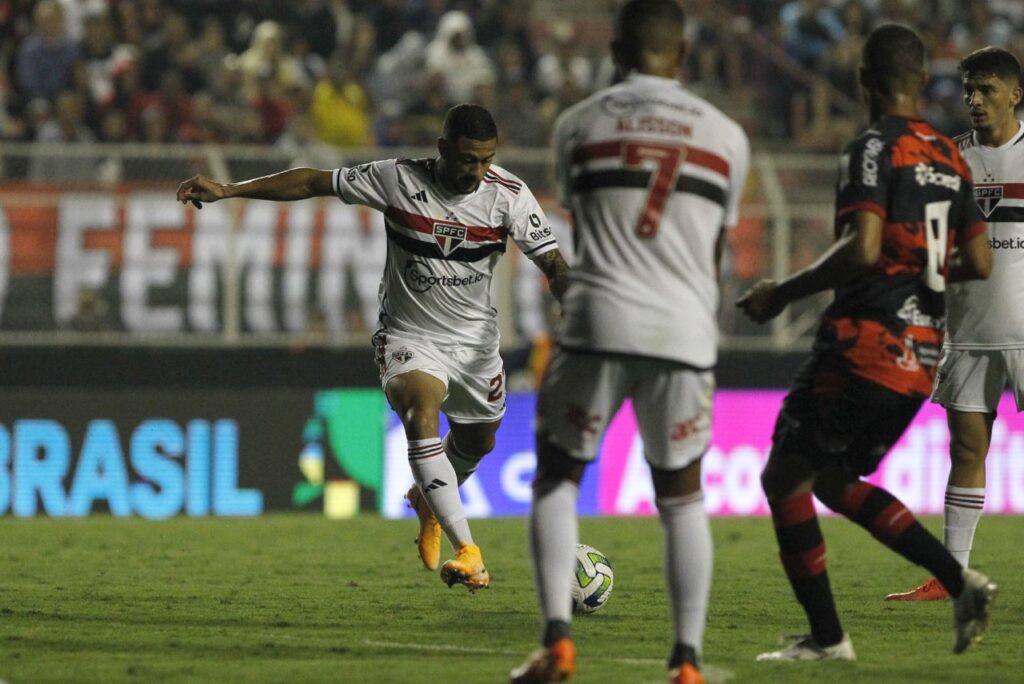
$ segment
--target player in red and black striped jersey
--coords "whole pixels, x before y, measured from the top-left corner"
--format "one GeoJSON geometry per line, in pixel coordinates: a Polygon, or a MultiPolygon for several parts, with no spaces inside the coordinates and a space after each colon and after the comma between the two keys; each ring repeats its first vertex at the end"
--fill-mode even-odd
{"type": "Polygon", "coordinates": [[[872,126],[847,147],[842,157],[837,195],[836,242],[816,263],[780,282],[761,281],[737,303],[755,321],[764,322],[779,314],[790,302],[826,289],[835,289],[835,299],[823,316],[812,355],[796,376],[777,420],[770,457],[761,479],[772,513],[784,569],[809,621],[812,633],[786,649],[761,655],[758,660],[855,660],[852,643],[839,622],[827,575],[824,545],[811,494],[911,561],[928,568],[956,599],[954,652],[961,652],[984,634],[995,585],[977,571],[965,570],[892,494],[859,479],[874,470],[930,394],[943,334],[945,281],[987,277],[992,264],[983,221],[973,197],[970,172],[954,143],[918,118],[918,94],[925,81],[923,44],[913,30],[890,24],[873,31],[863,48],[860,78],[870,109],[872,126]]]}
{"type": "MultiPolygon", "coordinates": [[[[985,232],[984,220],[973,199],[970,171],[954,143],[920,119],[885,115],[846,148],[842,157],[836,207],[836,233],[839,240],[861,211],[874,215],[882,222],[880,256],[862,275],[836,286],[834,302],[827,308],[815,347],[823,354],[841,355],[849,372],[906,396],[927,397],[931,390],[943,334],[946,266],[952,247],[965,245],[985,232]]],[[[985,241],[977,239],[978,250],[985,241]]]]}

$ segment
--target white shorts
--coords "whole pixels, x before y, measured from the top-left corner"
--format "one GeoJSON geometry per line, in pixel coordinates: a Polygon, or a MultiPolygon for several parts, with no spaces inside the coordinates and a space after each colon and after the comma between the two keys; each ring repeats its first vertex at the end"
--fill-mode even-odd
{"type": "Polygon", "coordinates": [[[375,358],[380,374],[382,388],[386,389],[388,382],[394,377],[412,371],[421,371],[439,379],[446,386],[446,394],[441,409],[450,419],[460,423],[477,423],[498,421],[504,416],[506,404],[505,375],[502,361],[497,349],[483,350],[458,346],[436,346],[424,341],[398,337],[389,333],[379,332],[374,336],[375,358]]]}
{"type": "Polygon", "coordinates": [[[959,411],[990,413],[996,410],[1002,394],[1008,383],[1014,395],[1018,411],[1024,410],[1024,349],[1000,350],[957,350],[943,349],[939,362],[931,401],[959,411]]]}
{"type": "Polygon", "coordinates": [[[537,433],[576,459],[589,462],[594,459],[608,423],[626,398],[632,398],[647,463],[662,470],[679,470],[704,455],[710,440],[711,411],[714,380],[712,372],[687,369],[674,362],[649,358],[572,352],[557,348],[546,371],[537,404],[537,433]]]}

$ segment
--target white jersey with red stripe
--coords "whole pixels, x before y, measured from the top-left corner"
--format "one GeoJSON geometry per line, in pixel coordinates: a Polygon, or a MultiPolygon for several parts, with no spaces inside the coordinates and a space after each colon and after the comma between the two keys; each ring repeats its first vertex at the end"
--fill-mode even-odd
{"type": "Polygon", "coordinates": [[[497,348],[499,338],[495,309],[491,305],[490,284],[496,264],[511,236],[522,252],[532,259],[557,247],[546,218],[529,188],[512,174],[494,165],[474,193],[452,195],[437,181],[434,159],[404,160],[393,159],[333,170],[333,190],[346,203],[365,205],[383,212],[388,240],[388,256],[379,292],[381,329],[408,338],[481,349],[497,348]]]}
{"type": "Polygon", "coordinates": [[[946,292],[947,316],[947,333],[944,346],[953,349],[1024,349],[1024,212],[1024,122],[1018,122],[1019,130],[1008,142],[998,147],[990,147],[979,144],[973,131],[955,139],[972,172],[976,200],[985,218],[993,259],[992,274],[986,281],[976,280],[948,284],[946,292]]]}
{"type": "Polygon", "coordinates": [[[679,81],[634,73],[620,83],[599,92],[564,112],[556,123],[554,138],[559,199],[575,218],[576,253],[558,341],[567,348],[647,356],[678,361],[701,369],[713,367],[717,359],[717,310],[719,301],[714,252],[721,229],[735,225],[750,158],[749,142],[742,128],[712,105],[683,88],[679,81]]]}

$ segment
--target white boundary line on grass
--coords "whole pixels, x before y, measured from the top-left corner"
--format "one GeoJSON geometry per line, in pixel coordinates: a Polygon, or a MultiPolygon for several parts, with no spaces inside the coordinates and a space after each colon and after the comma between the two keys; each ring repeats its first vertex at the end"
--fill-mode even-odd
{"type": "MultiPolygon", "coordinates": [[[[503,649],[437,644],[426,644],[363,639],[364,645],[397,650],[423,651],[430,652],[475,653],[479,654],[521,656],[521,652],[503,649]]],[[[602,661],[626,664],[647,665],[657,665],[664,666],[664,659],[638,658],[603,656],[583,656],[580,660],[591,661],[602,661]]],[[[734,679],[734,673],[726,669],[705,664],[700,668],[709,684],[716,684],[734,679]]]]}

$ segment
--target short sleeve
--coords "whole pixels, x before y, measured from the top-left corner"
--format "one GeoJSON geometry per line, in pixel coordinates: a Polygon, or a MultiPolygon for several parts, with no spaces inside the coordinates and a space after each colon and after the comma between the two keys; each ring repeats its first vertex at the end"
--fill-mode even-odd
{"type": "Polygon", "coordinates": [[[544,253],[556,249],[558,245],[546,216],[530,189],[524,183],[512,204],[508,218],[507,227],[512,238],[523,253],[532,260],[544,253]]]}
{"type": "Polygon", "coordinates": [[[334,169],[332,178],[333,190],[338,197],[346,203],[364,205],[383,212],[388,208],[389,189],[396,185],[395,159],[367,163],[352,167],[334,169]]]}
{"type": "Polygon", "coordinates": [[[891,154],[886,143],[879,135],[868,133],[849,145],[841,158],[837,194],[836,217],[841,218],[856,211],[868,211],[876,214],[884,220],[887,216],[888,196],[891,172],[891,154]]]}
{"type": "Polygon", "coordinates": [[[569,130],[570,126],[569,112],[564,112],[556,121],[552,136],[552,147],[555,157],[554,161],[556,188],[556,193],[559,204],[566,209],[571,209],[571,188],[570,177],[571,155],[569,130]]]}
{"type": "Polygon", "coordinates": [[[739,221],[740,207],[750,165],[750,147],[748,138],[742,128],[737,127],[739,132],[737,149],[734,157],[731,161],[729,171],[729,185],[728,194],[723,221],[723,226],[727,228],[733,228],[739,221]]]}

